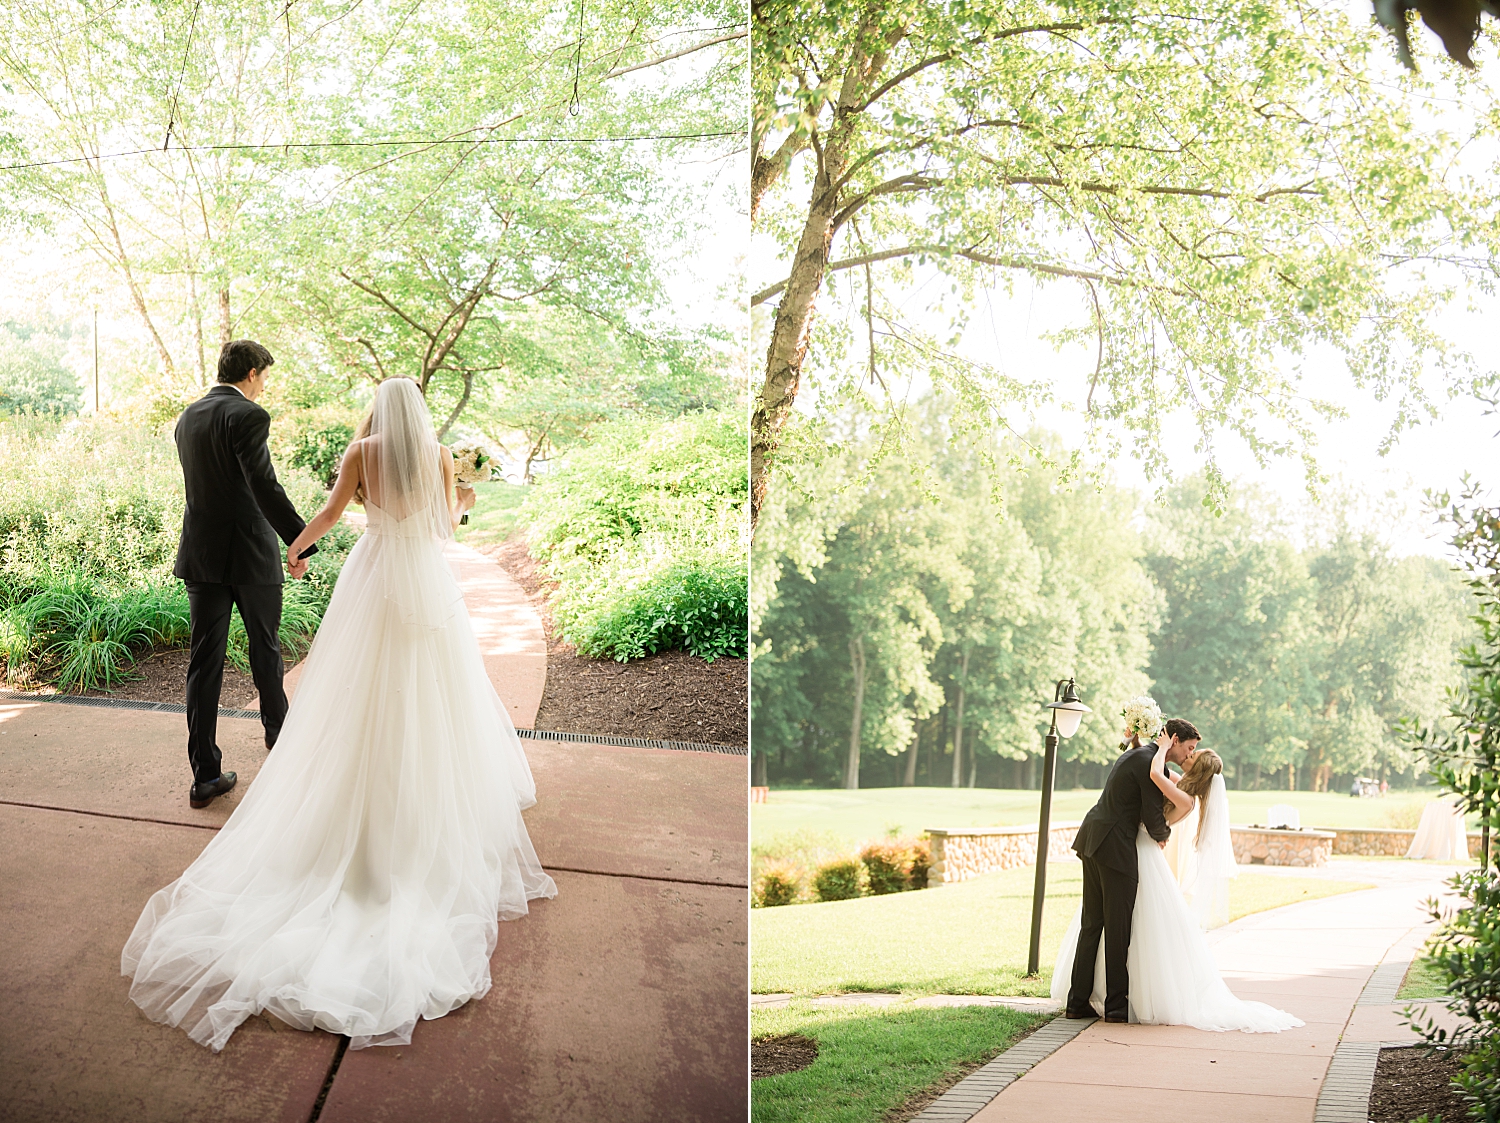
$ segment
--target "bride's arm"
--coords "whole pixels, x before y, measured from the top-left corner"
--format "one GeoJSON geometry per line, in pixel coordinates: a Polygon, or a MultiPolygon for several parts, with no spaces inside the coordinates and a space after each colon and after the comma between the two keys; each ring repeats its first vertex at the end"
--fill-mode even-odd
{"type": "Polygon", "coordinates": [[[1161,744],[1151,764],[1150,777],[1152,781],[1162,792],[1170,802],[1171,806],[1166,810],[1165,817],[1169,825],[1176,823],[1185,817],[1191,810],[1194,803],[1193,797],[1183,792],[1165,772],[1166,744],[1161,744]]]}
{"type": "Polygon", "coordinates": [[[299,566],[305,571],[306,563],[298,560],[300,553],[327,533],[338,520],[353,497],[361,478],[362,459],[360,442],[354,442],[347,450],[334,486],[324,507],[313,517],[287,550],[287,563],[294,576],[300,576],[299,566]]]}
{"type": "Polygon", "coordinates": [[[449,510],[452,528],[456,530],[464,514],[473,507],[477,499],[476,494],[472,488],[456,489],[454,460],[451,450],[442,445],[440,456],[444,480],[444,494],[449,510]]]}

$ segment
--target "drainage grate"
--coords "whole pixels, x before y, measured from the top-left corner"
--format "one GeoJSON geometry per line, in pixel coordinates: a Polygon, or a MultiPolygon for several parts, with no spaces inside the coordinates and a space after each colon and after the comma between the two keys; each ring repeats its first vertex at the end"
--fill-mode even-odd
{"type": "MultiPolygon", "coordinates": [[[[179,703],[170,703],[59,694],[40,694],[4,691],[0,691],[0,696],[40,702],[79,706],[169,713],[182,715],[186,713],[186,705],[179,703]]],[[[222,708],[218,712],[220,717],[258,720],[261,716],[258,710],[222,708]]]]}
{"type": "MultiPolygon", "coordinates": [[[[748,756],[748,746],[647,739],[643,738],[524,729],[516,729],[518,736],[527,739],[613,745],[748,756]]],[[[184,704],[58,694],[40,694],[0,691],[0,696],[59,704],[181,714],[187,713],[184,704]]],[[[219,716],[223,718],[260,720],[259,710],[220,708],[219,716]]]]}
{"type": "Polygon", "coordinates": [[[516,729],[518,736],[528,739],[565,741],[633,747],[644,747],[685,751],[707,752],[741,756],[748,756],[748,747],[713,743],[703,743],[648,739],[631,737],[523,729],[516,729]]]}

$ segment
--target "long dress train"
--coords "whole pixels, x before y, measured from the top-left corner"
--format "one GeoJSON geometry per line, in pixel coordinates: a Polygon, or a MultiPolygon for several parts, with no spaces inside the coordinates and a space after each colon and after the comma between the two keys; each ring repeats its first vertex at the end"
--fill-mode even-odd
{"type": "Polygon", "coordinates": [[[400,520],[367,503],[368,529],[346,560],[275,749],[229,819],[180,878],[150,898],[121,955],[121,973],[134,978],[130,996],[151,1019],[178,1027],[217,1052],[243,1020],[264,1010],[297,1027],[349,1035],[351,1048],[408,1043],[417,1018],[437,1018],[487,992],[499,921],[526,915],[529,900],[556,895],[528,837],[520,812],[535,803],[535,785],[517,735],[487,676],[459,588],[434,536],[428,510],[400,520]]]}
{"type": "MultiPolygon", "coordinates": [[[[1137,837],[1139,881],[1132,919],[1131,940],[1127,957],[1129,980],[1129,1021],[1148,1024],[1185,1025],[1211,1031],[1277,1032],[1305,1024],[1298,1018],[1265,1003],[1238,999],[1223,981],[1197,917],[1188,906],[1161,850],[1141,825],[1137,837]]],[[[1067,930],[1054,967],[1051,990],[1053,999],[1066,1003],[1080,931],[1081,907],[1067,930]]],[[[1102,1017],[1105,970],[1104,945],[1100,940],[1091,1005],[1102,1017]]]]}

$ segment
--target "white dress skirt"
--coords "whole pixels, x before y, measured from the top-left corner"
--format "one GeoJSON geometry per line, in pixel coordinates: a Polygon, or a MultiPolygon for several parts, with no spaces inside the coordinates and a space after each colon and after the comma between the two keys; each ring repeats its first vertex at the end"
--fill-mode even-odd
{"type": "Polygon", "coordinates": [[[192,1039],[218,1052],[243,1020],[264,1011],[298,1027],[348,1035],[351,1048],[409,1043],[417,1018],[435,1019],[487,992],[499,920],[524,916],[532,899],[556,896],[555,883],[542,869],[520,814],[535,802],[535,785],[517,735],[487,676],[462,596],[425,513],[398,521],[370,504],[368,529],[346,560],[276,746],[228,821],[180,878],[150,898],[121,954],[121,972],[134,979],[129,996],[151,1019],[184,1029],[192,1039]]]}
{"type": "MultiPolygon", "coordinates": [[[[1299,1018],[1263,1003],[1238,999],[1224,983],[1198,919],[1189,908],[1160,848],[1142,825],[1137,836],[1139,875],[1127,962],[1129,978],[1129,1021],[1133,1023],[1192,1026],[1207,1031],[1277,1032],[1305,1024],[1299,1018]]],[[[1081,907],[1067,930],[1054,967],[1051,989],[1052,998],[1066,1004],[1081,925],[1081,907]]],[[[1094,975],[1095,985],[1090,1001],[1096,1012],[1104,1016],[1105,946],[1101,938],[1094,975]]]]}

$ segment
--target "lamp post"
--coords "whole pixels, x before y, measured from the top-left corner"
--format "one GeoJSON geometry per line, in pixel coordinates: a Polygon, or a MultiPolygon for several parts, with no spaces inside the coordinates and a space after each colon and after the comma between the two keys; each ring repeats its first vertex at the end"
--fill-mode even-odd
{"type": "Polygon", "coordinates": [[[1028,974],[1034,976],[1039,973],[1040,940],[1050,828],[1050,807],[1055,777],[1056,753],[1060,737],[1068,738],[1078,731],[1083,715],[1092,711],[1078,699],[1073,678],[1057,680],[1053,701],[1045,705],[1052,710],[1051,726],[1046,736],[1039,824],[1037,839],[1036,871],[1028,961],[1028,974]]]}

